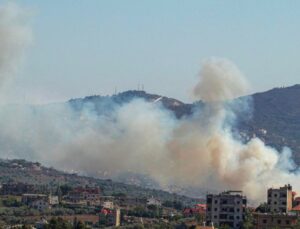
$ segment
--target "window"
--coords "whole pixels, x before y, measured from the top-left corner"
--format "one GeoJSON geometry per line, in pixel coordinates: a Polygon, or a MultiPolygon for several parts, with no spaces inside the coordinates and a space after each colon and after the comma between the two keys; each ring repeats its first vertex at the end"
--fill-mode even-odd
{"type": "Polygon", "coordinates": [[[239,215],[238,217],[237,215],[236,219],[240,219],[239,215]]]}
{"type": "Polygon", "coordinates": [[[275,192],[274,197],[277,197],[277,194],[275,192]]]}
{"type": "Polygon", "coordinates": [[[277,220],[277,223],[280,224],[281,224],[281,220],[277,220]]]}
{"type": "Polygon", "coordinates": [[[214,211],[217,211],[219,209],[215,208],[214,207],[214,211]]]}
{"type": "Polygon", "coordinates": [[[277,205],[277,202],[275,200],[274,205],[277,205]]]}
{"type": "Polygon", "coordinates": [[[217,219],[217,215],[214,215],[214,218],[217,219]]]}
{"type": "Polygon", "coordinates": [[[290,221],[288,220],[286,220],[286,224],[289,225],[290,223],[290,221]]]}
{"type": "Polygon", "coordinates": [[[214,200],[216,201],[213,203],[217,204],[218,202],[218,200],[214,200]]]}
{"type": "Polygon", "coordinates": [[[263,224],[266,224],[267,222],[267,220],[265,219],[263,219],[263,224]]]}
{"type": "Polygon", "coordinates": [[[222,204],[227,204],[229,202],[226,200],[222,200],[222,204]]]}

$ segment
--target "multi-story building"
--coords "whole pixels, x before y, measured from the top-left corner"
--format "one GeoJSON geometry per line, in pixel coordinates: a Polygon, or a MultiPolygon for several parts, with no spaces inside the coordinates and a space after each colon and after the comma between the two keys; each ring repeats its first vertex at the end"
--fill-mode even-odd
{"type": "Polygon", "coordinates": [[[4,195],[22,195],[24,193],[35,193],[35,186],[31,184],[21,183],[22,182],[16,183],[12,182],[10,183],[6,183],[2,184],[1,190],[1,194],[4,195]]]}
{"type": "Polygon", "coordinates": [[[267,193],[268,195],[268,204],[270,211],[276,213],[276,212],[281,213],[285,213],[289,212],[292,208],[293,201],[293,197],[292,186],[288,184],[283,187],[277,188],[270,188],[267,193]]]}
{"type": "Polygon", "coordinates": [[[247,198],[243,195],[241,191],[227,191],[216,195],[214,194],[208,194],[206,201],[207,205],[206,212],[206,225],[213,225],[217,227],[224,225],[228,225],[229,227],[234,229],[242,227],[242,223],[245,216],[245,210],[247,203],[247,198]]]}
{"type": "Polygon", "coordinates": [[[77,187],[68,193],[68,199],[73,202],[77,203],[82,202],[86,202],[91,204],[96,203],[100,204],[100,200],[101,194],[100,189],[97,187],[77,187]]]}

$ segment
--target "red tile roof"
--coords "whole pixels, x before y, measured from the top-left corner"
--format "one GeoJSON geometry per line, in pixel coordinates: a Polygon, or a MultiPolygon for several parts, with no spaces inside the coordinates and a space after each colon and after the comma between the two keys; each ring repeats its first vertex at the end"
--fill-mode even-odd
{"type": "Polygon", "coordinates": [[[300,204],[298,205],[293,208],[292,207],[292,211],[300,211],[300,204]]]}

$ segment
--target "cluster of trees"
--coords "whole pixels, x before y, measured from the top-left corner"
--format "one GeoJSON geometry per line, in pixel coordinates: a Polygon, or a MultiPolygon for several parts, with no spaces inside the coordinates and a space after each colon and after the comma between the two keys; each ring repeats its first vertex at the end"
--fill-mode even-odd
{"type": "Polygon", "coordinates": [[[134,210],[129,210],[127,213],[128,216],[142,217],[151,218],[161,218],[162,216],[162,208],[154,205],[149,205],[147,208],[142,206],[138,206],[133,209],[134,210]]]}
{"type": "MultiPolygon", "coordinates": [[[[78,222],[75,220],[73,224],[70,223],[63,219],[59,217],[57,218],[53,217],[49,222],[48,224],[45,224],[43,228],[46,229],[85,229],[89,228],[87,227],[80,221],[78,222]]],[[[24,225],[23,224],[22,229],[31,229],[32,227],[28,225],[24,225]]]]}
{"type": "Polygon", "coordinates": [[[8,197],[4,199],[2,199],[2,204],[6,207],[18,207],[22,206],[21,200],[20,202],[17,198],[13,197],[8,197]]]}
{"type": "Polygon", "coordinates": [[[162,203],[164,204],[161,204],[165,207],[173,208],[180,211],[183,210],[184,206],[183,206],[182,202],[178,201],[170,201],[168,200],[162,203]]]}

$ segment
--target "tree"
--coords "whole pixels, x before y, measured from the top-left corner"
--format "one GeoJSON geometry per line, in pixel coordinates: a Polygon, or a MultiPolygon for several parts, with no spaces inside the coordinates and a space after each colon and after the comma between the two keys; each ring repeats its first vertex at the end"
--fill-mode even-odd
{"type": "Polygon", "coordinates": [[[58,188],[60,188],[61,195],[63,195],[63,196],[67,194],[68,194],[68,191],[69,193],[72,189],[73,188],[69,185],[67,184],[63,184],[65,185],[62,185],[58,188]]]}
{"type": "Polygon", "coordinates": [[[248,210],[250,209],[246,209],[245,216],[245,218],[243,222],[242,227],[244,229],[250,229],[254,228],[254,221],[253,214],[248,210]]]}
{"type": "Polygon", "coordinates": [[[72,225],[66,221],[59,217],[57,218],[52,218],[49,222],[49,224],[46,224],[44,228],[47,229],[72,229],[72,225]]]}
{"type": "Polygon", "coordinates": [[[255,212],[266,213],[266,212],[270,212],[270,209],[269,205],[265,202],[263,203],[261,203],[255,210],[255,212]]]}
{"type": "Polygon", "coordinates": [[[74,225],[74,229],[84,229],[88,228],[84,225],[86,224],[83,224],[80,220],[79,223],[78,221],[76,225],[74,225]]]}

